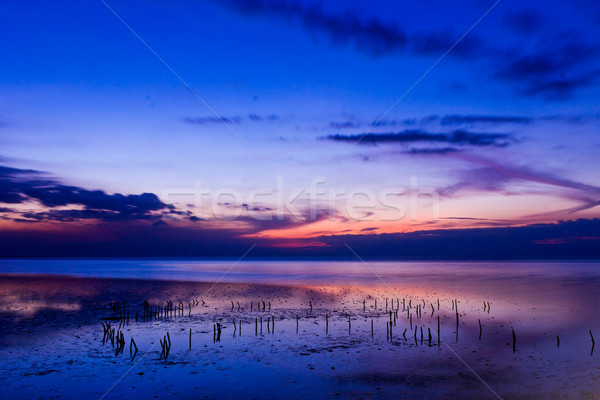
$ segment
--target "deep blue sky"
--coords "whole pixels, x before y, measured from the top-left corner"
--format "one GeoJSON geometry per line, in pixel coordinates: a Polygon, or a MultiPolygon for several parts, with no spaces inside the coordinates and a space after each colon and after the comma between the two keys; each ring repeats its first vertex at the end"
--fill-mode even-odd
{"type": "MultiPolygon", "coordinates": [[[[140,206],[136,197],[113,198],[114,193],[130,194],[155,193],[163,204],[174,204],[198,230],[234,230],[233,237],[302,238],[341,233],[392,233],[422,229],[509,226],[598,216],[600,127],[600,6],[594,1],[520,2],[516,1],[412,2],[367,1],[343,2],[275,1],[76,1],[34,2],[7,1],[0,3],[0,162],[4,167],[2,175],[4,230],[30,230],[33,226],[70,229],[78,224],[104,221],[94,212],[112,212],[111,220],[120,220],[126,207],[136,207],[136,220],[154,221],[162,206],[140,206]],[[206,218],[206,210],[190,207],[167,196],[170,191],[194,187],[199,182],[210,189],[233,188],[245,196],[253,190],[275,187],[279,176],[288,190],[309,186],[313,178],[326,177],[327,188],[364,188],[377,192],[390,187],[408,188],[411,178],[440,193],[440,220],[435,222],[427,211],[415,221],[350,221],[340,213],[340,218],[300,223],[265,224],[254,221],[222,222],[206,218]],[[70,198],[49,201],[47,195],[58,187],[68,191],[102,190],[110,207],[69,194],[70,198]],[[215,117],[223,117],[231,130],[215,117]]],[[[272,208],[272,200],[265,199],[260,210],[272,208]]]]}

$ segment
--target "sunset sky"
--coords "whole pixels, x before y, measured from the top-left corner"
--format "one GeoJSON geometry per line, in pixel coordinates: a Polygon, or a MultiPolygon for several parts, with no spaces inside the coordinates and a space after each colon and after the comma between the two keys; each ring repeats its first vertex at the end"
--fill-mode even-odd
{"type": "Polygon", "coordinates": [[[466,228],[472,235],[575,220],[586,226],[568,234],[548,224],[554,234],[528,238],[526,244],[552,246],[574,241],[597,244],[600,195],[600,4],[586,0],[533,2],[501,1],[343,2],[243,0],[204,1],[107,1],[4,2],[0,3],[0,236],[5,242],[4,255],[134,255],[237,256],[253,242],[279,256],[284,248],[309,256],[329,247],[342,248],[343,240],[369,240],[368,255],[383,254],[410,235],[455,233],[466,228]],[[279,200],[297,196],[292,207],[281,208],[279,200]]]}

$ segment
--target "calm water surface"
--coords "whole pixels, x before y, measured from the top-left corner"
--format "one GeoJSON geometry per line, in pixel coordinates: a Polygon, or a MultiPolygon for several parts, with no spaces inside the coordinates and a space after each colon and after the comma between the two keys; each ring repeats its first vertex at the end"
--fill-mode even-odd
{"type": "Polygon", "coordinates": [[[591,335],[600,336],[600,262],[338,262],[139,260],[1,260],[0,269],[0,312],[4,329],[0,335],[0,383],[6,388],[7,398],[113,398],[226,398],[231,397],[270,398],[289,397],[312,398],[507,398],[600,398],[600,359],[591,335]],[[125,354],[116,355],[112,343],[103,343],[102,318],[114,318],[120,313],[108,307],[110,302],[125,302],[131,315],[128,324],[112,323],[124,333],[127,343],[125,354]],[[142,300],[148,300],[154,308],[181,301],[186,311],[178,315],[135,321],[134,314],[142,312],[142,300]],[[168,361],[161,358],[159,341],[168,331],[174,344],[168,361]],[[133,337],[141,352],[133,362],[127,348],[133,337]],[[216,322],[224,327],[220,342],[212,341],[216,322]],[[257,303],[264,301],[273,309],[257,311],[257,303]],[[189,349],[189,330],[193,332],[193,346],[189,349]],[[57,274],[41,278],[33,274],[57,274]],[[274,319],[275,329],[266,326],[274,319]],[[513,350],[513,329],[517,339],[513,350]],[[441,338],[437,341],[438,320],[441,338]],[[194,300],[204,301],[192,307],[194,300]]]}
{"type": "Polygon", "coordinates": [[[490,278],[496,279],[547,280],[569,281],[580,280],[587,282],[598,280],[600,276],[600,262],[407,262],[379,262],[375,261],[359,262],[317,261],[243,261],[229,260],[207,261],[155,260],[86,260],[59,259],[43,260],[6,260],[0,260],[0,273],[62,274],[85,277],[133,278],[208,281],[219,279],[232,282],[254,282],[324,284],[340,282],[351,284],[381,282],[380,277],[387,283],[401,283],[408,279],[416,282],[428,279],[463,279],[474,280],[490,278]]]}

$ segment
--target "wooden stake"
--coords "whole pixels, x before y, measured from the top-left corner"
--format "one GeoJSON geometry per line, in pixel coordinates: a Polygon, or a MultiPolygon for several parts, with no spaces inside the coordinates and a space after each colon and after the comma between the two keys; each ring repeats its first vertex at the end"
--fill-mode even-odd
{"type": "Polygon", "coordinates": [[[138,351],[138,348],[133,338],[131,338],[131,342],[133,345],[135,349],[135,351],[132,356],[132,361],[133,361],[138,351]]]}
{"type": "Polygon", "coordinates": [[[386,341],[389,341],[389,325],[387,321],[386,322],[386,341]]]}
{"type": "Polygon", "coordinates": [[[516,335],[513,328],[511,327],[512,332],[513,344],[513,353],[515,353],[516,349],[516,335]]]}
{"type": "Polygon", "coordinates": [[[414,336],[415,342],[415,344],[418,344],[417,339],[417,333],[418,327],[415,326],[414,336]]]}
{"type": "Polygon", "coordinates": [[[351,318],[349,314],[348,318],[348,322],[349,328],[348,326],[349,336],[351,333],[351,318]]]}
{"type": "Polygon", "coordinates": [[[437,319],[437,334],[438,348],[440,345],[440,317],[438,314],[437,319]]]}

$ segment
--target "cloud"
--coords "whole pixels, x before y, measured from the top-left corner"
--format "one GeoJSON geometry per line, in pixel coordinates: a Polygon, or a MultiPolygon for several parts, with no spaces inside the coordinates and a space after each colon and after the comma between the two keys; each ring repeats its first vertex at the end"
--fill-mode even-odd
{"type": "Polygon", "coordinates": [[[108,194],[101,190],[90,190],[75,186],[66,185],[40,171],[0,166],[0,213],[0,219],[23,223],[39,223],[44,222],[67,223],[86,221],[110,222],[141,221],[154,222],[153,226],[165,225],[169,221],[174,221],[178,226],[185,225],[199,229],[221,230],[230,235],[252,237],[266,231],[296,228],[330,218],[332,212],[328,209],[312,209],[309,203],[299,205],[295,213],[279,215],[270,207],[250,207],[246,204],[238,205],[223,203],[218,205],[230,211],[241,208],[241,214],[229,221],[226,212],[219,218],[204,219],[195,215],[190,211],[177,210],[173,205],[164,203],[154,193],[130,194],[108,194]],[[2,204],[22,204],[19,208],[3,207],[2,204]]]}
{"type": "Polygon", "coordinates": [[[108,194],[100,190],[87,190],[82,188],[57,184],[39,186],[34,184],[24,188],[23,193],[28,197],[37,200],[43,205],[49,207],[53,207],[71,205],[81,205],[90,210],[108,210],[123,215],[138,215],[142,216],[152,211],[167,209],[172,207],[160,201],[156,195],[152,193],[148,193],[123,195],[118,193],[114,194],[108,194]]]}
{"type": "Polygon", "coordinates": [[[409,126],[414,125],[418,122],[416,118],[407,118],[405,119],[400,120],[392,119],[388,119],[376,121],[373,121],[370,125],[375,127],[394,126],[402,125],[409,126]]]}
{"type": "MultiPolygon", "coordinates": [[[[505,227],[427,230],[406,233],[324,236],[315,239],[328,245],[329,251],[333,252],[348,245],[364,259],[460,259],[467,260],[516,259],[597,259],[600,255],[600,219],[580,219],[575,221],[561,221],[549,224],[534,224],[516,227],[505,227]]],[[[352,258],[352,254],[348,254],[348,258],[352,258]]]]}
{"type": "Polygon", "coordinates": [[[459,58],[469,58],[480,55],[484,47],[481,40],[473,33],[456,42],[460,35],[447,29],[440,29],[434,32],[414,32],[408,33],[396,23],[385,22],[375,18],[366,19],[356,12],[346,10],[343,14],[325,13],[319,5],[310,5],[295,1],[251,0],[224,0],[217,3],[221,5],[227,5],[243,15],[248,16],[261,16],[297,22],[310,33],[321,33],[329,36],[333,44],[352,44],[358,50],[377,56],[404,51],[411,52],[418,55],[433,55],[440,56],[453,46],[452,55],[459,58]]]}
{"type": "Polygon", "coordinates": [[[517,12],[506,15],[503,21],[504,25],[516,32],[523,35],[529,35],[539,30],[542,24],[542,20],[538,14],[533,11],[529,10],[525,10],[523,11],[517,12]]]}
{"type": "Polygon", "coordinates": [[[454,220],[465,220],[482,221],[490,221],[489,219],[485,218],[466,217],[443,217],[439,219],[454,220]]]}
{"type": "Polygon", "coordinates": [[[523,55],[519,55],[512,51],[507,52],[506,61],[497,71],[495,77],[514,82],[522,93],[529,95],[539,95],[549,98],[559,99],[569,97],[576,89],[590,85],[597,80],[600,70],[595,62],[600,54],[600,46],[596,44],[590,45],[583,43],[576,35],[564,34],[552,40],[546,40],[546,45],[538,51],[523,55]]]}
{"type": "Polygon", "coordinates": [[[335,129],[343,129],[358,128],[360,127],[360,123],[352,121],[334,121],[330,122],[329,127],[335,129]]]}
{"type": "Polygon", "coordinates": [[[411,148],[403,153],[414,155],[444,155],[459,152],[461,150],[453,147],[444,147],[440,148],[411,148]]]}
{"type": "Polygon", "coordinates": [[[249,120],[257,122],[258,121],[276,121],[280,119],[279,115],[274,114],[264,115],[253,114],[249,114],[248,117],[249,120]]]}
{"type": "Polygon", "coordinates": [[[189,124],[199,125],[212,124],[226,123],[231,124],[237,124],[242,122],[242,118],[238,116],[230,117],[225,117],[223,116],[219,117],[209,116],[204,117],[183,117],[183,121],[189,124]]]}
{"type": "Polygon", "coordinates": [[[334,44],[353,44],[356,49],[377,56],[400,51],[407,51],[423,55],[441,55],[454,45],[453,52],[454,56],[466,58],[476,55],[481,48],[481,42],[473,33],[456,44],[457,35],[450,31],[428,32],[416,32],[408,34],[396,24],[386,23],[376,19],[365,20],[360,18],[357,14],[347,11],[343,15],[327,14],[320,7],[313,5],[304,5],[298,2],[292,1],[246,0],[230,0],[218,3],[229,5],[242,14],[248,16],[265,16],[279,19],[283,18],[301,23],[306,30],[312,33],[323,33],[330,36],[334,44]]]}
{"type": "Polygon", "coordinates": [[[101,224],[85,226],[74,225],[57,231],[37,230],[33,224],[12,230],[0,230],[0,240],[3,244],[3,257],[91,257],[239,257],[255,244],[247,258],[344,259],[356,261],[356,256],[349,251],[346,244],[364,259],[416,259],[427,260],[468,259],[472,260],[513,259],[598,259],[600,255],[600,219],[581,219],[574,221],[563,221],[553,224],[536,224],[517,227],[470,228],[426,230],[407,233],[379,234],[369,231],[356,235],[324,235],[316,238],[274,239],[270,238],[240,237],[237,231],[232,230],[141,224],[101,224]]]}
{"type": "Polygon", "coordinates": [[[491,124],[495,125],[500,124],[528,124],[534,120],[530,117],[512,116],[486,115],[459,115],[455,114],[453,115],[447,115],[441,118],[440,123],[443,126],[449,126],[480,123],[485,124],[491,124]]]}
{"type": "MultiPolygon", "coordinates": [[[[581,202],[583,205],[564,211],[571,212],[579,211],[597,206],[600,195],[600,187],[595,186],[560,177],[550,173],[536,170],[526,166],[516,166],[501,164],[493,160],[469,155],[459,155],[464,160],[479,165],[479,168],[470,168],[463,171],[461,180],[457,183],[438,190],[440,195],[451,197],[464,190],[477,190],[495,192],[507,192],[509,183],[524,182],[539,184],[560,189],[556,194],[561,197],[581,202]]],[[[534,194],[534,189],[527,189],[534,194]]]]}
{"type": "Polygon", "coordinates": [[[419,124],[423,126],[437,124],[443,127],[452,126],[485,125],[491,125],[495,126],[500,125],[530,124],[536,121],[536,118],[532,117],[508,115],[495,115],[451,114],[443,116],[432,114],[421,118],[389,119],[378,121],[373,121],[370,126],[413,126],[419,124]]]}
{"type": "Polygon", "coordinates": [[[264,121],[269,122],[276,121],[280,119],[279,115],[273,114],[265,115],[251,114],[247,115],[249,116],[223,116],[217,117],[213,116],[193,117],[184,117],[183,121],[189,124],[198,125],[218,124],[222,123],[233,124],[239,124],[245,121],[258,122],[264,121]]]}
{"type": "Polygon", "coordinates": [[[430,115],[419,118],[414,117],[402,119],[388,119],[371,122],[370,126],[376,127],[393,126],[412,126],[419,125],[423,126],[438,125],[442,127],[455,126],[459,126],[466,127],[476,125],[498,126],[501,125],[524,125],[547,121],[560,121],[571,124],[574,123],[582,123],[599,119],[600,115],[593,113],[591,114],[580,114],[564,115],[556,114],[541,116],[535,116],[498,115],[490,114],[486,115],[466,114],[450,114],[442,116],[435,114],[430,115]]]}
{"type": "Polygon", "coordinates": [[[511,135],[504,133],[488,133],[472,132],[465,130],[456,130],[446,133],[432,133],[421,130],[405,130],[398,133],[372,133],[348,135],[339,134],[329,135],[325,138],[332,141],[355,142],[362,144],[399,143],[405,144],[412,143],[447,143],[457,145],[483,146],[504,147],[514,140],[511,135]]]}
{"type": "Polygon", "coordinates": [[[173,206],[164,203],[153,193],[132,194],[126,195],[117,193],[113,194],[108,194],[101,190],[90,190],[75,186],[64,185],[40,171],[0,166],[0,203],[13,204],[36,202],[45,207],[52,208],[67,206],[73,206],[77,208],[70,210],[53,210],[38,212],[28,212],[21,215],[22,218],[30,219],[36,221],[70,221],[94,218],[108,221],[138,219],[157,219],[156,213],[164,212],[171,213],[176,213],[173,206]]]}
{"type": "Polygon", "coordinates": [[[462,33],[436,26],[428,31],[408,31],[397,23],[386,22],[376,18],[367,19],[357,11],[347,10],[342,13],[325,12],[320,5],[311,5],[296,1],[250,0],[224,0],[217,3],[228,6],[245,16],[254,17],[260,16],[299,23],[307,32],[324,34],[330,37],[333,44],[352,45],[358,50],[376,56],[402,52],[420,56],[440,56],[452,47],[449,56],[465,61],[478,60],[493,78],[514,82],[514,88],[520,95],[539,96],[551,99],[563,99],[569,97],[575,90],[595,83],[599,74],[597,67],[598,45],[585,44],[585,35],[575,32],[564,32],[556,34],[560,27],[546,25],[533,11],[525,10],[507,15],[502,23],[505,28],[518,33],[519,41],[509,40],[494,44],[492,40],[482,40],[472,31],[459,42],[455,43],[462,33]]]}
{"type": "Polygon", "coordinates": [[[526,94],[535,95],[542,95],[548,97],[548,98],[559,99],[567,98],[577,89],[588,86],[595,82],[599,76],[598,71],[595,71],[571,78],[559,78],[535,80],[531,81],[525,91],[526,94]]]}
{"type": "MultiPolygon", "coordinates": [[[[245,212],[234,220],[245,225],[240,231],[250,237],[265,231],[282,230],[300,227],[331,218],[335,213],[331,210],[327,208],[312,208],[308,201],[303,204],[300,200],[298,209],[294,210],[294,213],[279,215],[271,207],[254,207],[250,210],[245,203],[237,208],[242,208],[245,212]]],[[[337,219],[343,219],[339,215],[337,219]]]]}
{"type": "Polygon", "coordinates": [[[349,12],[341,16],[325,14],[319,7],[306,5],[291,1],[247,0],[230,0],[228,1],[220,1],[219,4],[226,4],[231,6],[236,10],[244,15],[251,16],[264,16],[300,22],[305,29],[312,32],[324,33],[330,36],[334,43],[352,43],[357,49],[366,51],[375,55],[385,54],[405,48],[407,39],[405,32],[397,27],[385,24],[377,20],[362,21],[355,15],[349,12]]]}
{"type": "Polygon", "coordinates": [[[89,219],[95,219],[108,222],[113,221],[142,220],[159,220],[160,216],[153,215],[149,213],[124,213],[116,211],[85,208],[82,210],[77,209],[59,210],[52,210],[40,212],[29,212],[21,213],[21,222],[25,219],[31,222],[74,222],[89,219]]]}
{"type": "Polygon", "coordinates": [[[0,203],[13,204],[19,204],[26,200],[23,190],[27,187],[26,180],[32,180],[38,184],[48,183],[40,176],[44,174],[34,170],[19,169],[0,165],[0,203]],[[22,179],[26,182],[21,183],[22,179]]]}

